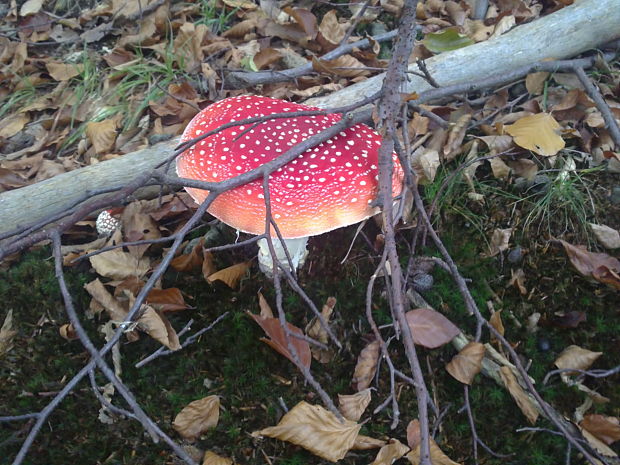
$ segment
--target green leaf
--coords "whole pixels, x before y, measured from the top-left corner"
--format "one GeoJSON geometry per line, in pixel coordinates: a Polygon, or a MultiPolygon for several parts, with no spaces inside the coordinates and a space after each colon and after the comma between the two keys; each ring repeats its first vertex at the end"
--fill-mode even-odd
{"type": "Polygon", "coordinates": [[[430,33],[426,35],[422,42],[427,49],[434,53],[440,53],[465,47],[474,44],[474,41],[465,35],[459,33],[457,28],[452,27],[436,33],[430,33]]]}

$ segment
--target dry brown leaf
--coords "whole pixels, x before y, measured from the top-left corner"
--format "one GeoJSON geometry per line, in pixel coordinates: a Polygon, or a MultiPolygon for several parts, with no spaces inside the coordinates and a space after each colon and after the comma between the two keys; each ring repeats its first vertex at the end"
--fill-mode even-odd
{"type": "Polygon", "coordinates": [[[527,75],[525,83],[528,92],[533,95],[537,95],[542,93],[545,81],[546,81],[550,74],[549,72],[536,72],[527,75]]]}
{"type": "Polygon", "coordinates": [[[495,155],[506,151],[512,148],[513,140],[511,136],[505,135],[491,135],[489,136],[481,136],[477,138],[481,140],[486,144],[490,151],[491,155],[495,155]]]}
{"type": "Polygon", "coordinates": [[[405,314],[414,342],[419,345],[432,349],[439,347],[449,342],[461,332],[456,326],[440,313],[434,310],[427,308],[420,308],[409,311],[405,314]]]}
{"type": "MultiPolygon", "coordinates": [[[[260,339],[279,353],[287,358],[293,363],[295,362],[289,348],[284,330],[281,325],[279,319],[275,318],[267,318],[247,312],[269,337],[269,339],[263,338],[260,339]]],[[[312,356],[308,342],[302,339],[291,336],[289,339],[291,344],[295,349],[302,365],[306,368],[310,368],[312,356]]],[[[300,329],[289,323],[286,323],[288,329],[291,334],[304,335],[300,329]]]]}
{"type": "Polygon", "coordinates": [[[260,313],[260,317],[264,319],[270,318],[274,318],[273,312],[267,301],[264,297],[260,291],[258,293],[260,313]]]}
{"type": "Polygon", "coordinates": [[[13,329],[13,310],[9,309],[4,319],[2,327],[0,329],[0,357],[2,357],[7,353],[13,348],[13,340],[18,331],[13,329]]]}
{"type": "Polygon", "coordinates": [[[383,447],[386,443],[386,441],[372,438],[367,436],[362,435],[358,435],[352,448],[354,450],[366,450],[379,448],[383,447]]]}
{"type": "Polygon", "coordinates": [[[85,131],[87,136],[94,148],[97,154],[108,154],[112,149],[117,136],[116,127],[116,122],[112,119],[108,119],[98,122],[87,122],[85,131]]]}
{"type": "Polygon", "coordinates": [[[120,322],[124,321],[127,314],[127,311],[114,296],[107,291],[99,279],[96,279],[84,285],[84,289],[106,310],[112,320],[120,322]]]}
{"type": "Polygon", "coordinates": [[[495,156],[489,160],[493,175],[497,179],[506,179],[510,174],[510,168],[499,156],[495,156]]]}
{"type": "Polygon", "coordinates": [[[333,74],[337,76],[352,78],[369,74],[369,71],[365,68],[364,64],[351,55],[343,55],[335,59],[329,60],[323,60],[313,57],[312,60],[313,70],[320,73],[324,73],[333,74]]]}
{"type": "Polygon", "coordinates": [[[250,266],[251,262],[247,261],[223,269],[216,272],[212,274],[207,277],[207,282],[212,283],[216,281],[221,281],[227,285],[232,289],[235,289],[238,285],[242,277],[244,277],[248,270],[250,266]]]}
{"type": "Polygon", "coordinates": [[[501,311],[502,310],[493,312],[489,320],[489,324],[502,336],[504,336],[505,330],[501,317],[501,311]]]}
{"type": "Polygon", "coordinates": [[[556,154],[565,147],[565,142],[559,134],[561,127],[550,113],[539,113],[534,115],[526,116],[517,120],[514,124],[505,126],[505,131],[513,137],[516,144],[543,156],[552,156],[556,154]]]}
{"type": "Polygon", "coordinates": [[[607,249],[613,249],[620,248],[620,232],[617,230],[605,225],[599,225],[592,223],[588,223],[600,243],[607,249]]]}
{"type": "Polygon", "coordinates": [[[348,25],[339,23],[336,12],[336,10],[331,10],[323,16],[323,18],[319,27],[319,31],[324,39],[331,45],[339,45],[345,35],[348,25]]]}
{"type": "Polygon", "coordinates": [[[509,242],[514,228],[508,228],[506,229],[495,229],[493,232],[490,243],[490,250],[488,256],[491,257],[497,255],[501,252],[506,251],[509,247],[509,242]]]}
{"type": "Polygon", "coordinates": [[[89,258],[91,264],[95,270],[99,275],[119,280],[132,276],[142,277],[146,275],[150,268],[150,261],[147,257],[137,258],[119,248],[95,255],[89,258]]]}
{"type": "Polygon", "coordinates": [[[72,324],[68,323],[70,324],[64,324],[59,328],[59,332],[60,336],[69,341],[72,340],[78,339],[79,337],[72,324]]]}
{"type": "MultiPolygon", "coordinates": [[[[564,349],[554,362],[558,369],[570,369],[587,370],[602,354],[602,352],[594,352],[580,347],[576,345],[571,345],[564,349]]],[[[577,374],[577,372],[567,372],[563,374],[565,375],[577,374]]]]}
{"type": "MultiPolygon", "coordinates": [[[[204,241],[202,238],[191,250],[189,253],[176,256],[171,262],[171,267],[176,271],[190,272],[202,267],[203,263],[203,245],[204,241]]],[[[207,278],[210,274],[204,277],[207,278]]]]}
{"type": "Polygon", "coordinates": [[[516,270],[511,269],[511,278],[507,284],[506,287],[514,286],[518,289],[520,294],[524,296],[527,295],[527,289],[525,286],[525,273],[521,267],[516,270]]]}
{"type": "Polygon", "coordinates": [[[371,465],[390,465],[394,462],[402,457],[411,449],[396,439],[390,439],[389,442],[380,449],[375,459],[371,465]]]}
{"type": "MultiPolygon", "coordinates": [[[[305,329],[306,335],[324,344],[329,343],[329,336],[326,329],[322,325],[320,320],[315,316],[308,324],[305,329]]],[[[313,345],[311,348],[313,358],[321,363],[328,363],[331,359],[333,355],[331,351],[320,348],[313,345]]],[[[322,309],[321,314],[326,324],[328,324],[336,303],[336,297],[329,297],[322,309]]]]}
{"type": "MultiPolygon", "coordinates": [[[[453,461],[444,453],[433,439],[429,437],[430,449],[430,454],[431,460],[433,465],[461,465],[458,463],[453,461]]],[[[406,455],[406,457],[412,465],[420,465],[420,444],[417,447],[406,455]]]]}
{"type": "Polygon", "coordinates": [[[168,288],[166,289],[153,289],[148,293],[146,301],[148,304],[153,306],[158,310],[163,312],[184,310],[189,308],[185,301],[180,289],[176,288],[168,288]]]}
{"type": "Polygon", "coordinates": [[[138,320],[138,328],[143,331],[169,349],[173,351],[178,350],[181,348],[180,342],[177,334],[167,318],[153,308],[147,305],[142,305],[141,309],[142,315],[138,320]]]}
{"type": "Polygon", "coordinates": [[[607,254],[590,252],[583,246],[573,245],[565,241],[560,240],[572,264],[579,273],[586,277],[593,278],[620,290],[620,279],[616,276],[620,271],[620,261],[617,259],[607,254]],[[612,276],[606,276],[609,272],[612,276]]]}
{"type": "Polygon", "coordinates": [[[234,463],[232,459],[220,456],[210,451],[206,451],[203,458],[202,465],[233,465],[234,463]]]}
{"type": "Polygon", "coordinates": [[[485,349],[482,343],[472,341],[462,348],[460,352],[454,356],[450,362],[446,365],[446,369],[450,375],[462,383],[469,385],[473,382],[474,377],[481,371],[482,361],[484,359],[485,349]]]}
{"type": "Polygon", "coordinates": [[[66,81],[80,74],[83,70],[83,65],[79,64],[68,64],[60,63],[50,62],[46,64],[46,68],[48,72],[53,79],[57,81],[66,81]]]}
{"type": "Polygon", "coordinates": [[[353,446],[360,429],[361,425],[348,420],[341,421],[332,413],[319,405],[312,405],[302,401],[283,416],[277,426],[266,428],[252,433],[252,437],[266,436],[293,443],[306,449],[320,457],[333,462],[341,460],[353,446]]]}
{"type": "Polygon", "coordinates": [[[617,457],[617,453],[606,444],[598,438],[591,433],[586,429],[579,427],[580,430],[583,436],[592,447],[597,451],[604,456],[613,457],[617,457]]]}
{"type": "Polygon", "coordinates": [[[369,387],[375,375],[377,368],[381,350],[379,341],[375,340],[362,349],[358,357],[352,380],[353,387],[359,392],[369,387]]]}
{"type": "Polygon", "coordinates": [[[510,367],[502,366],[499,371],[500,376],[504,384],[522,412],[531,424],[535,424],[539,414],[538,410],[535,407],[533,402],[518,382],[510,367]]]}
{"type": "Polygon", "coordinates": [[[413,155],[412,166],[419,178],[419,182],[423,184],[431,183],[434,179],[441,162],[440,160],[439,151],[432,149],[428,149],[422,146],[415,151],[413,155]]]}
{"type": "Polygon", "coordinates": [[[9,138],[13,136],[22,130],[26,124],[30,122],[30,118],[29,114],[24,112],[25,113],[13,113],[8,116],[0,121],[0,138],[9,138]]]}
{"type": "Polygon", "coordinates": [[[620,420],[616,417],[606,416],[598,414],[590,414],[585,416],[583,420],[578,424],[583,428],[589,431],[589,432],[608,445],[620,440],[620,420]]]}
{"type": "Polygon", "coordinates": [[[232,8],[237,8],[249,10],[257,9],[257,5],[253,2],[248,0],[222,0],[224,4],[232,8]]]}
{"type": "Polygon", "coordinates": [[[407,443],[411,449],[415,449],[419,445],[421,440],[420,426],[418,418],[410,421],[406,429],[407,443]]]}
{"type": "Polygon", "coordinates": [[[451,125],[448,136],[448,140],[443,148],[443,157],[444,161],[450,161],[461,152],[461,146],[467,130],[469,122],[471,121],[472,115],[470,112],[462,115],[451,125]]]}
{"type": "Polygon", "coordinates": [[[371,389],[367,388],[352,395],[338,395],[339,403],[339,410],[346,419],[358,422],[371,401],[371,389]]]}
{"type": "Polygon", "coordinates": [[[194,441],[203,433],[208,430],[217,426],[219,418],[220,398],[215,395],[211,395],[190,403],[179,412],[176,416],[173,423],[173,427],[185,440],[194,441]]]}

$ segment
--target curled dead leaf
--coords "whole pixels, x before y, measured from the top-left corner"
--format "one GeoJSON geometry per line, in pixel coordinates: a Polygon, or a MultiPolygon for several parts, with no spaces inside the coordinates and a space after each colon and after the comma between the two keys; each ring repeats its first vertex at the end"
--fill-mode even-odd
{"type": "Polygon", "coordinates": [[[72,340],[78,339],[79,337],[76,332],[75,329],[72,324],[68,323],[70,324],[64,324],[59,328],[59,332],[60,336],[69,341],[72,340]]]}
{"type": "Polygon", "coordinates": [[[190,441],[194,441],[203,433],[209,429],[216,427],[219,420],[220,397],[213,395],[191,402],[179,412],[176,416],[173,423],[173,428],[184,438],[190,441]]]}
{"type": "Polygon", "coordinates": [[[266,436],[293,443],[302,447],[320,457],[333,462],[341,460],[353,446],[360,429],[361,425],[348,420],[341,421],[332,413],[320,406],[312,405],[302,401],[285,414],[276,426],[263,429],[252,433],[252,437],[266,436]]]}
{"type": "MultiPolygon", "coordinates": [[[[307,336],[325,344],[329,343],[329,336],[326,329],[318,318],[314,317],[308,324],[305,329],[305,332],[307,336]]],[[[332,359],[333,353],[330,351],[315,346],[311,346],[313,358],[321,363],[327,363],[332,359]]],[[[321,314],[325,322],[328,324],[336,303],[335,297],[329,297],[326,302],[321,311],[321,314]]]]}
{"type": "Polygon", "coordinates": [[[339,410],[346,419],[353,421],[359,421],[369,404],[371,400],[371,389],[367,388],[352,395],[338,395],[339,403],[339,410]]]}
{"type": "Polygon", "coordinates": [[[352,385],[357,391],[361,391],[369,387],[375,375],[377,368],[381,349],[380,346],[380,342],[375,340],[362,349],[358,357],[352,380],[352,385]]]}
{"type": "Polygon", "coordinates": [[[87,122],[85,131],[97,154],[104,154],[109,153],[112,149],[117,136],[116,127],[116,122],[112,119],[107,119],[99,122],[87,122]]]}
{"type": "Polygon", "coordinates": [[[446,365],[446,369],[450,375],[464,384],[471,385],[475,376],[481,371],[482,361],[484,357],[485,349],[482,343],[472,341],[462,348],[459,353],[455,355],[451,361],[446,365]]]}

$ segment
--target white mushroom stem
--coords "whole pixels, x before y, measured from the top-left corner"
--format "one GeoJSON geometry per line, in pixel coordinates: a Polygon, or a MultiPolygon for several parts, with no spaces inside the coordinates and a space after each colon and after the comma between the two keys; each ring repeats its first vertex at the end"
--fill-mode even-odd
{"type": "MultiPolygon", "coordinates": [[[[302,266],[308,253],[306,248],[308,237],[291,239],[284,239],[284,244],[293,264],[294,270],[302,266]]],[[[273,260],[271,255],[267,238],[263,238],[258,241],[259,251],[258,260],[261,271],[268,276],[272,276],[273,272],[273,260]]],[[[271,238],[276,255],[275,257],[285,268],[290,269],[288,259],[282,242],[276,237],[271,238]]]]}

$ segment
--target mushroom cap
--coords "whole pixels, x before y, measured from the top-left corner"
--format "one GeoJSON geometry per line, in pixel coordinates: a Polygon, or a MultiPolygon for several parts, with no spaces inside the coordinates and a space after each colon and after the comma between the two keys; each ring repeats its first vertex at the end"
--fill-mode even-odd
{"type": "MultiPolygon", "coordinates": [[[[295,238],[316,235],[361,221],[377,213],[378,209],[371,206],[378,193],[378,149],[381,143],[380,135],[364,124],[358,124],[308,151],[270,175],[269,185],[272,216],[284,238],[295,238]]],[[[176,168],[180,177],[213,182],[224,181],[256,168],[278,157],[301,141],[337,123],[342,118],[338,113],[309,117],[305,116],[271,120],[255,125],[242,125],[224,130],[197,143],[177,157],[176,168]]],[[[271,98],[258,96],[239,96],[222,100],[205,108],[192,119],[181,137],[182,143],[230,122],[277,113],[295,112],[321,109],[271,98]]],[[[254,234],[264,234],[266,210],[261,178],[220,194],[208,208],[209,213],[229,225],[243,232],[254,234]]],[[[393,184],[393,196],[401,193],[403,171],[396,154],[393,154],[394,167],[393,184]]],[[[199,205],[208,196],[208,190],[185,188],[199,205]]]]}

